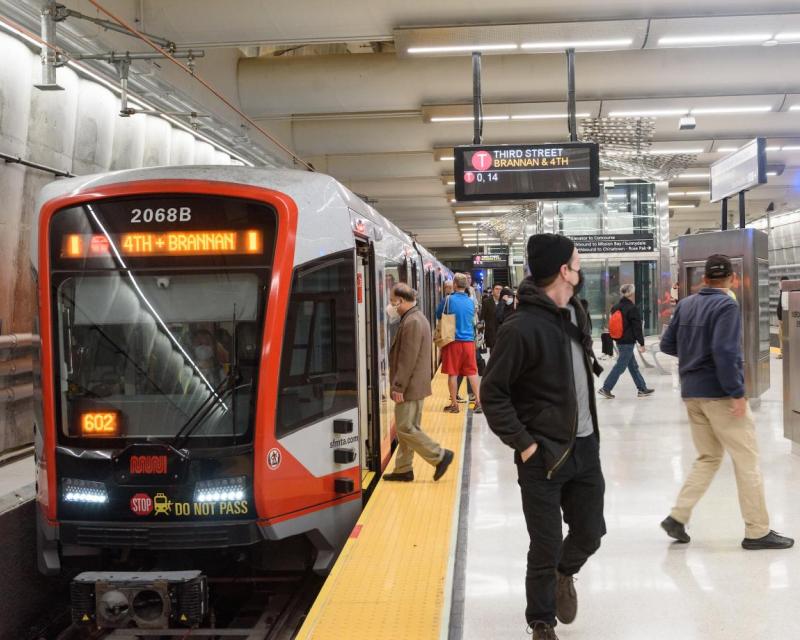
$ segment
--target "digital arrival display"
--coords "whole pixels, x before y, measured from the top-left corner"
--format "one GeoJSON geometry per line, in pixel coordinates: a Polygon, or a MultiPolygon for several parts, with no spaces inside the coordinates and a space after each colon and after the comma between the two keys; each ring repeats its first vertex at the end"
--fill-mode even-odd
{"type": "Polygon", "coordinates": [[[482,145],[455,147],[455,193],[457,201],[526,200],[582,198],[597,198],[600,194],[599,171],[599,149],[596,143],[561,143],[555,144],[505,145],[492,146],[482,145]]]}

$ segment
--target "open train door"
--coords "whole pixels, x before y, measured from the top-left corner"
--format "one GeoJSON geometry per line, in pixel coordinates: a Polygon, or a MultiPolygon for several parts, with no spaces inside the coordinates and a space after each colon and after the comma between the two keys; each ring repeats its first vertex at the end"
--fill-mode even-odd
{"type": "MultiPolygon", "coordinates": [[[[381,420],[379,353],[378,337],[379,325],[378,318],[376,277],[374,248],[371,242],[356,240],[358,258],[356,276],[358,361],[360,457],[362,464],[362,491],[365,502],[369,497],[380,474],[383,456],[381,450],[382,437],[381,420]]],[[[390,428],[387,422],[383,429],[390,428]]]]}

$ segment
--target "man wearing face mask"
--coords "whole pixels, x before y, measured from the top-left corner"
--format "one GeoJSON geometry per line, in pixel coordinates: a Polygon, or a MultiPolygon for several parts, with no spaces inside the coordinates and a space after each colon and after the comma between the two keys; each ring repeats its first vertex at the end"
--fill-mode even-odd
{"type": "Polygon", "coordinates": [[[602,371],[595,359],[585,311],[576,296],[583,283],[579,255],[572,241],[561,235],[541,234],[530,237],[526,251],[531,275],[519,286],[517,312],[500,327],[496,345],[482,382],[482,400],[489,427],[513,450],[522,497],[522,506],[530,538],[526,576],[526,621],[535,640],[558,640],[555,631],[556,620],[568,625],[576,618],[577,599],[573,577],[598,548],[606,529],[603,513],[605,485],[599,457],[599,437],[592,376],[602,371]],[[562,512],[569,534],[562,540],[562,512]]]}
{"type": "Polygon", "coordinates": [[[502,325],[515,311],[515,297],[510,288],[503,288],[500,295],[500,301],[497,306],[496,313],[496,322],[498,326],[502,325]]]}
{"type": "Polygon", "coordinates": [[[433,478],[436,482],[443,476],[453,459],[453,452],[440,446],[421,430],[421,422],[424,399],[431,394],[431,358],[432,338],[429,322],[416,304],[416,292],[403,282],[393,286],[390,302],[386,310],[389,317],[399,320],[399,325],[390,349],[389,359],[391,383],[391,395],[395,405],[395,417],[399,443],[396,454],[394,472],[382,475],[384,480],[407,482],[414,481],[413,460],[415,452],[435,468],[433,478]]]}

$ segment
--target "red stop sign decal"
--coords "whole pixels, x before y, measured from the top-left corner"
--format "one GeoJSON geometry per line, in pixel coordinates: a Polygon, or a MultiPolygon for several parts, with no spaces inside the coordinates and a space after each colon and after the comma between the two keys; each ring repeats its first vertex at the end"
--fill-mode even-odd
{"type": "Polygon", "coordinates": [[[478,151],[473,154],[471,161],[473,168],[479,171],[485,171],[491,168],[493,162],[491,154],[486,151],[478,151]]]}
{"type": "Polygon", "coordinates": [[[153,500],[147,493],[137,493],[130,499],[130,507],[132,512],[138,516],[145,516],[150,514],[153,509],[153,500]]]}

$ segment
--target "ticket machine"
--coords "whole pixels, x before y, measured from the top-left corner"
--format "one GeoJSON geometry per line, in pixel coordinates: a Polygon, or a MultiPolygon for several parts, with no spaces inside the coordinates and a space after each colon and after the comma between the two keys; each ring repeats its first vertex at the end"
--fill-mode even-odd
{"type": "Polygon", "coordinates": [[[783,307],[781,329],[783,361],[784,436],[792,441],[792,451],[800,454],[800,280],[781,281],[781,294],[783,307]]]}
{"type": "Polygon", "coordinates": [[[683,236],[678,239],[678,258],[680,298],[698,292],[703,286],[704,266],[707,258],[714,254],[723,254],[731,259],[734,272],[733,291],[742,313],[744,366],[746,391],[749,398],[759,398],[770,387],[770,321],[768,236],[760,231],[748,228],[683,236]]]}

